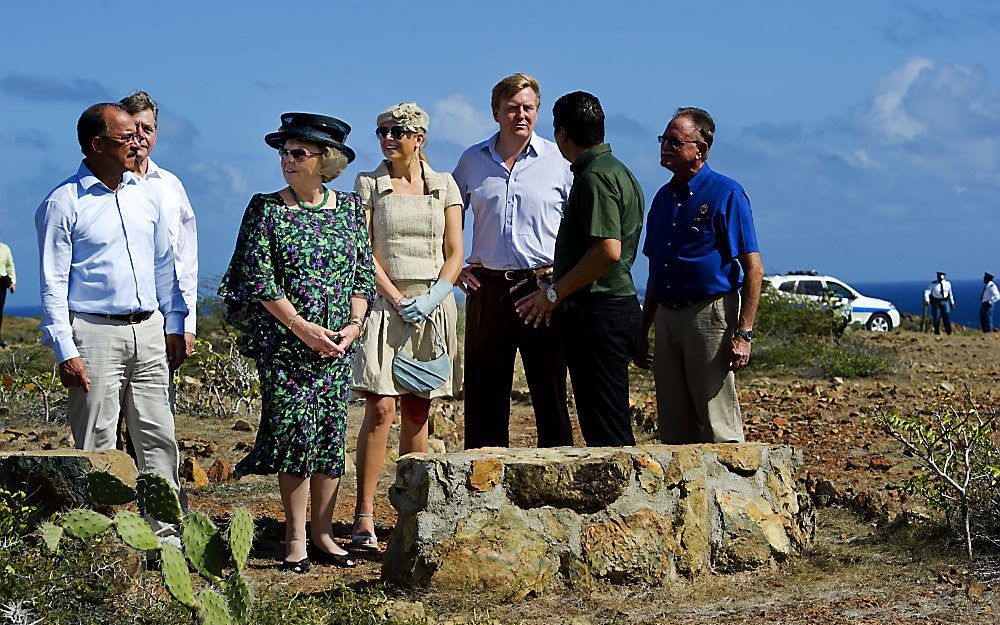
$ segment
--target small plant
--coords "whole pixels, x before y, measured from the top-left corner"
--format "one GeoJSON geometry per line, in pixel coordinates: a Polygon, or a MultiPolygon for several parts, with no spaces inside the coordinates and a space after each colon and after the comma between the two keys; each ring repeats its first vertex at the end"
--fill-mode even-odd
{"type": "Polygon", "coordinates": [[[995,414],[985,414],[975,407],[970,396],[968,409],[959,410],[952,406],[916,414],[904,414],[894,411],[878,415],[877,420],[886,432],[898,440],[924,470],[910,481],[909,490],[923,496],[930,507],[944,513],[949,524],[957,524],[969,559],[973,559],[973,539],[978,536],[996,542],[1000,534],[1000,451],[995,440],[997,431],[995,414]]]}
{"type": "Polygon", "coordinates": [[[18,490],[10,491],[0,488],[0,541],[17,540],[28,531],[30,518],[37,509],[29,503],[27,493],[18,490]]]}
{"type": "Polygon", "coordinates": [[[226,334],[217,344],[199,337],[196,344],[196,356],[181,371],[181,383],[185,388],[186,399],[192,407],[206,407],[216,418],[229,419],[243,415],[251,416],[260,397],[260,386],[254,363],[239,353],[236,334],[226,334]]]}
{"type": "Polygon", "coordinates": [[[236,510],[228,526],[228,549],[217,526],[210,518],[199,512],[183,514],[177,495],[163,477],[152,473],[140,474],[135,491],[111,474],[96,471],[88,475],[88,486],[95,502],[107,505],[119,505],[136,500],[144,513],[161,522],[180,525],[183,550],[167,543],[162,543],[141,515],[128,510],[120,510],[111,518],[90,509],[78,509],[61,514],[56,521],[40,524],[39,535],[50,550],[57,551],[64,535],[83,541],[91,541],[111,530],[129,547],[144,552],[158,551],[164,586],[172,598],[190,611],[196,622],[206,625],[242,624],[248,622],[252,600],[251,589],[242,572],[248,560],[253,539],[254,521],[245,509],[236,510]],[[208,582],[196,595],[188,565],[208,582]],[[234,568],[228,575],[223,570],[230,559],[234,568]]]}

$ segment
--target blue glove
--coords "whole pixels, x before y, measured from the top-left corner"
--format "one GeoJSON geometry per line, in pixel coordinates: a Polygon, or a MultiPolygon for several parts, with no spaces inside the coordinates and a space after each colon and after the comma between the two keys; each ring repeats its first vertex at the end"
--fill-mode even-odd
{"type": "Polygon", "coordinates": [[[425,320],[453,290],[453,284],[446,279],[439,279],[432,287],[429,292],[412,299],[404,300],[399,304],[403,307],[399,315],[408,323],[419,323],[425,320]]]}

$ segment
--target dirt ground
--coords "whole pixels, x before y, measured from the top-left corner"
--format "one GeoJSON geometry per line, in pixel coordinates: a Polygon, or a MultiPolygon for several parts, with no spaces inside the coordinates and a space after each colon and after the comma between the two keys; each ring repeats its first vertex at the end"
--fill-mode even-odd
{"type": "MultiPolygon", "coordinates": [[[[979,404],[996,408],[1000,336],[968,332],[945,337],[899,331],[866,339],[895,348],[901,364],[890,378],[879,380],[821,380],[778,374],[740,373],[738,384],[748,439],[789,443],[803,450],[810,488],[843,505],[819,508],[815,546],[773,571],[673,582],[656,588],[599,584],[587,590],[556,590],[512,604],[499,595],[406,590],[380,586],[380,555],[363,556],[358,568],[350,570],[315,565],[308,576],[281,574],[273,568],[282,554],[282,514],[275,478],[256,476],[189,490],[190,506],[220,517],[244,505],[258,518],[259,537],[253,554],[251,577],[259,592],[306,593],[327,591],[342,585],[358,588],[377,586],[395,598],[422,601],[439,619],[462,615],[492,618],[501,623],[562,623],[576,617],[592,623],[1000,623],[1000,584],[971,572],[958,547],[950,547],[929,528],[885,521],[904,509],[919,510],[919,503],[908,499],[900,486],[913,469],[896,444],[877,428],[873,418],[879,409],[917,410],[941,401],[962,401],[966,384],[979,404]]],[[[231,422],[179,414],[176,425],[183,455],[190,454],[206,469],[215,459],[240,460],[255,433],[234,430],[231,422]]],[[[18,422],[14,415],[4,427],[25,433],[13,439],[0,437],[0,451],[67,445],[69,428],[18,422]]],[[[512,394],[512,445],[532,446],[535,442],[532,412],[521,374],[512,394]]],[[[343,483],[336,510],[337,531],[346,544],[351,529],[355,492],[352,473],[343,483]]],[[[639,414],[648,413],[653,401],[651,376],[633,368],[633,401],[639,414]]],[[[383,549],[395,520],[395,512],[384,495],[376,503],[377,530],[383,549]]],[[[353,455],[362,409],[359,404],[351,407],[347,453],[353,455]]],[[[389,462],[379,485],[384,494],[393,479],[389,462]]]]}

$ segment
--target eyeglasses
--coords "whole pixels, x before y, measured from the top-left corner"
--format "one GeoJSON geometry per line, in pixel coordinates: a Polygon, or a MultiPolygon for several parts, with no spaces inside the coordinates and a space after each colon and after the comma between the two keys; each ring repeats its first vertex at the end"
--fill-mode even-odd
{"type": "Polygon", "coordinates": [[[375,133],[380,139],[384,139],[389,136],[396,140],[400,140],[402,137],[414,134],[413,132],[400,125],[396,125],[391,127],[381,126],[375,129],[375,133]]]}
{"type": "Polygon", "coordinates": [[[130,144],[139,140],[135,132],[129,133],[121,137],[116,137],[105,135],[101,135],[102,138],[110,140],[126,145],[130,144]]]}
{"type": "Polygon", "coordinates": [[[319,156],[322,154],[318,153],[312,153],[300,148],[295,148],[288,150],[281,148],[278,150],[279,158],[284,159],[285,157],[289,157],[296,162],[300,162],[310,157],[319,156]]]}
{"type": "Polygon", "coordinates": [[[680,140],[675,137],[669,137],[665,135],[660,135],[656,137],[659,144],[667,143],[672,147],[676,149],[681,147],[685,144],[695,144],[699,142],[696,140],[692,141],[688,141],[680,140]]]}

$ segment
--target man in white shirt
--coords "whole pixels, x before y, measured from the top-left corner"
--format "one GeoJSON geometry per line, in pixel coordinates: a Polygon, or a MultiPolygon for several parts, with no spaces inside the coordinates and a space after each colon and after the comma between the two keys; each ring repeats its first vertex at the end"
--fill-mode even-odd
{"type": "Polygon", "coordinates": [[[925,292],[925,304],[929,305],[931,309],[935,335],[940,335],[940,326],[942,321],[947,335],[952,334],[952,328],[950,320],[950,312],[956,307],[951,282],[945,279],[945,272],[937,272],[937,278],[925,292]]]}
{"type": "Polygon", "coordinates": [[[993,307],[996,302],[1000,300],[1000,291],[995,283],[993,282],[994,276],[986,271],[983,278],[984,286],[981,297],[980,318],[981,329],[985,333],[993,332],[993,322],[992,317],[993,307]]]}
{"type": "Polygon", "coordinates": [[[86,109],[77,123],[78,138],[85,157],[76,174],[57,186],[36,210],[35,220],[40,256],[43,343],[53,346],[62,383],[69,388],[67,412],[76,447],[90,452],[114,449],[120,408],[123,403],[140,470],[161,474],[178,490],[178,452],[167,391],[170,366],[176,367],[185,359],[184,324],[187,310],[177,284],[167,222],[159,193],[132,172],[139,143],[132,118],[119,103],[101,103],[86,109]]]}
{"type": "Polygon", "coordinates": [[[500,130],[489,139],[466,149],[452,172],[463,198],[463,211],[473,213],[473,240],[468,260],[457,285],[468,294],[465,340],[465,448],[509,446],[510,403],[515,357],[519,351],[535,415],[539,447],[573,445],[567,402],[567,367],[556,324],[536,328],[525,325],[515,310],[515,302],[540,288],[538,280],[551,274],[556,236],[573,180],[568,164],[554,143],[534,134],[540,100],[538,81],[521,73],[506,77],[494,86],[490,105],[500,130]]]}
{"type": "Polygon", "coordinates": [[[16,289],[16,275],[12,252],[6,244],[0,242],[0,347],[6,347],[6,343],[2,339],[3,310],[5,305],[7,292],[14,293],[16,289]]]}

